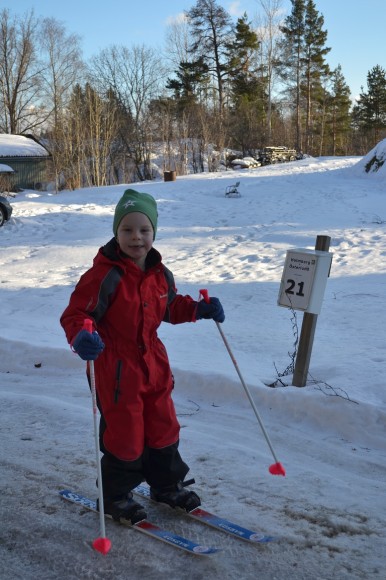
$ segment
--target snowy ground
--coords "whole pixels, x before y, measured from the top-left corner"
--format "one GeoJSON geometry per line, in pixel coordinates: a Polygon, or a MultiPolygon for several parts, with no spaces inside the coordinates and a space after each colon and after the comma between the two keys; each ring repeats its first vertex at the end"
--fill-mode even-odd
{"type": "MultiPolygon", "coordinates": [[[[6,580],[143,579],[200,580],[206,578],[348,580],[385,578],[386,416],[385,362],[386,202],[384,173],[366,175],[361,158],[321,158],[249,170],[177,178],[176,182],[139,184],[134,187],[153,194],[159,203],[159,233],[155,244],[174,273],[179,291],[197,297],[200,287],[221,298],[227,317],[222,326],[261,415],[276,452],[287,471],[286,478],[272,476],[267,470],[273,459],[214,322],[208,321],[160,329],[176,378],[175,401],[181,427],[181,448],[205,507],[242,524],[279,536],[279,542],[261,546],[251,546],[165,510],[149,506],[149,512],[160,524],[194,540],[224,548],[220,554],[208,559],[190,556],[129,529],[108,522],[107,532],[113,546],[107,557],[92,550],[91,541],[100,534],[98,516],[61,501],[56,492],[65,487],[96,497],[96,474],[91,403],[84,372],[84,363],[69,351],[59,321],[73,287],[101,245],[110,240],[113,210],[125,187],[118,186],[55,194],[24,192],[13,201],[14,215],[0,231],[0,295],[2,308],[0,334],[1,418],[0,577],[6,580]],[[294,323],[291,311],[276,305],[286,251],[292,248],[313,248],[317,234],[330,236],[333,265],[317,327],[307,387],[291,387],[291,374],[269,388],[290,363],[294,340],[294,323]],[[240,180],[240,199],[225,199],[225,187],[240,180]]],[[[297,327],[300,332],[302,312],[297,312],[297,327]]]]}

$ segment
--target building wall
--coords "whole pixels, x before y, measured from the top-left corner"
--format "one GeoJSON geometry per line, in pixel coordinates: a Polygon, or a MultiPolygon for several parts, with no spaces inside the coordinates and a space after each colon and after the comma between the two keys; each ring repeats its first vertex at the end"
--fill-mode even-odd
{"type": "Polygon", "coordinates": [[[8,165],[16,172],[10,176],[10,182],[12,190],[23,189],[45,189],[47,182],[51,181],[52,169],[52,162],[50,158],[42,157],[0,157],[0,163],[8,165]]]}

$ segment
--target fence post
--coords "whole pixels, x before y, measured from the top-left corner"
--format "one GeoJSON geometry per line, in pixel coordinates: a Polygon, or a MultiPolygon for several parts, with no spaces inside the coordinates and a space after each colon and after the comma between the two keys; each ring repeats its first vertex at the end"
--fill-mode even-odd
{"type": "MultiPolygon", "coordinates": [[[[292,383],[293,386],[302,387],[306,385],[310,362],[314,338],[318,315],[316,314],[304,312],[301,332],[292,383]]],[[[329,250],[331,238],[327,236],[318,235],[316,241],[315,250],[324,251],[328,251],[329,250]]]]}

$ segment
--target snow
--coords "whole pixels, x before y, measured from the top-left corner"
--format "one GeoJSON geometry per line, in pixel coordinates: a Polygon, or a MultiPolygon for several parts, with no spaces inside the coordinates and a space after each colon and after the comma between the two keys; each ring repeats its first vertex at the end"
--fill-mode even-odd
{"type": "Polygon", "coordinates": [[[48,153],[46,149],[34,140],[20,135],[0,134],[0,157],[11,157],[48,156],[48,153]]]}
{"type": "Polygon", "coordinates": [[[377,173],[378,174],[386,175],[386,166],[384,163],[386,160],[386,138],[380,142],[364,157],[363,162],[359,165],[358,169],[363,169],[363,166],[367,172],[371,174],[377,173]]]}
{"type": "Polygon", "coordinates": [[[14,171],[11,167],[5,164],[0,164],[0,173],[13,173],[14,171]]]}
{"type": "Polygon", "coordinates": [[[385,554],[386,411],[384,310],[386,289],[386,225],[385,171],[366,174],[364,157],[329,157],[236,171],[180,177],[174,182],[129,184],[156,197],[159,208],[159,229],[155,245],[174,274],[179,291],[198,298],[200,287],[222,300],[226,314],[223,330],[258,409],[277,456],[286,469],[286,477],[272,476],[268,469],[274,460],[215,324],[211,321],[160,328],[176,379],[174,398],[181,426],[181,450],[206,508],[247,526],[278,536],[278,542],[253,547],[165,509],[148,505],[150,516],[166,527],[199,542],[223,548],[219,555],[206,559],[188,555],[127,528],[106,523],[112,549],[106,557],[93,550],[90,543],[99,535],[99,517],[60,500],[58,491],[66,487],[96,498],[96,472],[91,399],[86,382],[84,362],[70,352],[58,320],[80,275],[89,267],[98,248],[111,238],[114,207],[126,185],[54,193],[25,191],[13,199],[13,218],[0,229],[1,315],[0,337],[1,375],[1,431],[0,576],[12,580],[167,578],[178,580],[212,578],[354,580],[384,578],[385,554]],[[307,387],[291,387],[292,375],[278,377],[291,363],[296,327],[300,333],[302,316],[276,304],[287,249],[314,247],[317,234],[330,236],[333,262],[316,331],[307,387]],[[225,198],[225,188],[239,180],[241,198],[225,198]]]}

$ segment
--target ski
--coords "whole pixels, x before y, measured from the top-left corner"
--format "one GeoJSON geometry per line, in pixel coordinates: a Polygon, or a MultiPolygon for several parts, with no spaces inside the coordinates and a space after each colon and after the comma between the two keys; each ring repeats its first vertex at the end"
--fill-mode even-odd
{"type": "MultiPolygon", "coordinates": [[[[177,513],[183,513],[194,519],[233,536],[251,543],[267,543],[276,540],[275,537],[256,531],[248,529],[201,508],[198,507],[189,512],[179,509],[177,513]]],[[[149,487],[141,484],[132,491],[140,496],[151,500],[150,491],[149,487]]]]}
{"type": "MultiPolygon", "coordinates": [[[[173,533],[160,527],[149,520],[145,519],[133,524],[130,521],[121,519],[120,522],[121,523],[161,541],[165,542],[170,545],[181,549],[191,554],[204,556],[213,554],[221,550],[215,548],[198,544],[188,539],[173,533]]],[[[93,500],[70,490],[66,489],[60,491],[59,494],[62,498],[68,501],[79,505],[91,511],[98,513],[96,501],[93,500]]],[[[107,513],[106,517],[113,519],[107,513]]]]}

